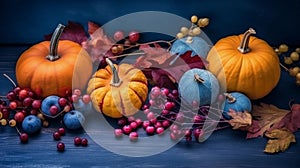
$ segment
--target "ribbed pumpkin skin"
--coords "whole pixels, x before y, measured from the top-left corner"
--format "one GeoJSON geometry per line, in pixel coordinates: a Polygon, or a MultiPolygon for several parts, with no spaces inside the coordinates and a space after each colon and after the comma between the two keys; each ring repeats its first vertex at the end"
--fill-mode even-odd
{"type": "Polygon", "coordinates": [[[280,72],[279,59],[273,48],[268,45],[265,41],[255,37],[251,36],[249,40],[249,47],[251,50],[250,52],[243,54],[237,49],[242,41],[243,35],[237,36],[230,36],[219,40],[210,51],[208,55],[207,59],[209,63],[208,69],[221,81],[225,80],[224,78],[226,77],[226,84],[224,83],[221,84],[224,89],[227,87],[227,92],[236,91],[241,92],[247,95],[251,99],[258,99],[263,97],[267,95],[277,84],[279,80],[280,76],[280,72]]]}
{"type": "Polygon", "coordinates": [[[59,41],[58,50],[58,55],[61,57],[57,60],[53,61],[49,61],[46,57],[49,53],[50,42],[46,41],[39,43],[31,47],[23,53],[19,58],[16,65],[16,77],[18,85],[23,88],[30,88],[39,96],[44,98],[50,95],[65,96],[67,90],[72,90],[72,88],[85,89],[87,83],[92,73],[92,62],[89,55],[86,51],[82,49],[80,45],[74,42],[66,40],[59,41]]]}
{"type": "Polygon", "coordinates": [[[94,108],[98,111],[104,113],[104,114],[113,118],[118,118],[123,116],[127,116],[134,115],[140,108],[146,100],[148,93],[147,79],[141,70],[135,68],[131,65],[127,64],[123,64],[119,65],[114,65],[122,82],[120,86],[112,86],[111,83],[113,75],[111,68],[108,65],[105,69],[100,69],[96,72],[90,80],[88,84],[87,93],[91,95],[92,100],[94,108]]]}

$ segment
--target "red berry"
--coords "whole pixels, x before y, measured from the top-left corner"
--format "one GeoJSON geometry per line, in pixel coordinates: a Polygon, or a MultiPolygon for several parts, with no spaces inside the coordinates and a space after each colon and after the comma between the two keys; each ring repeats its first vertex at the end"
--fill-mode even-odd
{"type": "Polygon", "coordinates": [[[135,121],[135,120],[134,116],[129,116],[127,119],[128,123],[130,123],[134,121],[135,121]]]}
{"type": "Polygon", "coordinates": [[[143,121],[143,124],[142,125],[145,130],[148,126],[152,125],[151,124],[150,121],[143,121]]]}
{"type": "Polygon", "coordinates": [[[134,121],[133,120],[130,124],[130,127],[134,130],[138,128],[138,124],[134,121]]]}
{"type": "Polygon", "coordinates": [[[162,123],[160,121],[156,121],[156,123],[154,123],[154,127],[157,128],[162,126],[162,123]]]}
{"type": "Polygon", "coordinates": [[[63,135],[65,135],[65,129],[61,127],[58,129],[58,133],[62,136],[63,135]]]}
{"type": "Polygon", "coordinates": [[[15,87],[13,91],[15,94],[19,94],[19,93],[21,89],[20,87],[16,87],[16,89],[15,87]]]}
{"type": "Polygon", "coordinates": [[[172,110],[172,109],[174,106],[175,105],[171,102],[166,102],[165,105],[164,105],[166,110],[172,110]]]}
{"type": "Polygon", "coordinates": [[[9,101],[12,101],[16,99],[16,96],[15,92],[11,91],[9,93],[8,92],[6,96],[9,101]]]}
{"type": "Polygon", "coordinates": [[[125,118],[122,118],[118,119],[118,125],[122,127],[123,126],[127,123],[126,119],[125,118]]]}
{"type": "Polygon", "coordinates": [[[174,89],[176,90],[172,90],[172,94],[176,99],[179,95],[178,90],[174,89]]]}
{"type": "Polygon", "coordinates": [[[115,129],[114,131],[115,137],[119,138],[122,137],[123,133],[122,129],[115,129]]]}
{"type": "Polygon", "coordinates": [[[120,31],[116,31],[114,34],[114,36],[113,36],[116,41],[120,41],[120,40],[124,39],[124,32],[119,30],[120,31]]]}
{"type": "Polygon", "coordinates": [[[195,130],[194,128],[193,134],[196,140],[197,139],[198,141],[199,137],[200,137],[204,134],[203,133],[202,129],[198,128],[196,128],[195,130]]]}
{"type": "Polygon", "coordinates": [[[35,93],[32,91],[28,91],[28,96],[32,98],[36,97],[35,96],[35,93]]]}
{"type": "Polygon", "coordinates": [[[154,118],[155,118],[155,114],[153,112],[149,112],[147,115],[147,119],[150,120],[154,118]]]}
{"type": "Polygon", "coordinates": [[[37,115],[38,114],[38,110],[36,109],[31,109],[30,112],[31,115],[37,115]]]}
{"type": "Polygon", "coordinates": [[[168,128],[170,125],[170,121],[166,120],[165,119],[162,123],[162,125],[164,128],[168,128]]]}
{"type": "Polygon", "coordinates": [[[54,116],[55,115],[58,113],[58,107],[54,105],[52,105],[49,110],[50,114],[54,116]]]}
{"type": "Polygon", "coordinates": [[[39,100],[33,100],[32,105],[31,103],[32,108],[36,109],[40,109],[41,107],[41,101],[39,100]]]}
{"type": "Polygon", "coordinates": [[[58,142],[57,145],[57,150],[61,152],[65,150],[65,144],[62,142],[58,142]]]}
{"type": "Polygon", "coordinates": [[[134,121],[136,122],[138,127],[140,127],[141,126],[143,122],[142,119],[138,118],[134,121]]]}
{"type": "Polygon", "coordinates": [[[138,133],[136,132],[131,132],[129,135],[129,139],[132,141],[136,141],[138,138],[138,133]]]}
{"type": "Polygon", "coordinates": [[[31,106],[33,101],[32,98],[28,97],[27,97],[23,100],[23,104],[26,108],[27,107],[31,106]]]}
{"type": "Polygon", "coordinates": [[[81,145],[83,146],[87,146],[88,144],[88,140],[86,138],[82,138],[81,141],[81,145]]]}
{"type": "Polygon", "coordinates": [[[81,139],[80,137],[75,137],[74,139],[74,143],[76,146],[81,145],[82,140],[81,139]]]}
{"type": "Polygon", "coordinates": [[[145,104],[144,106],[143,104],[142,110],[144,110],[149,109],[149,105],[145,104]]]}
{"type": "Polygon", "coordinates": [[[122,129],[124,133],[128,135],[128,134],[132,132],[132,129],[130,125],[125,125],[125,127],[124,125],[122,129]]]}
{"type": "Polygon", "coordinates": [[[14,101],[13,101],[9,103],[9,108],[13,110],[17,108],[17,103],[14,101]]]}
{"type": "Polygon", "coordinates": [[[4,108],[1,110],[2,114],[2,118],[4,119],[8,119],[10,115],[10,111],[6,108],[4,108]]]}
{"type": "Polygon", "coordinates": [[[157,118],[154,118],[150,120],[150,123],[154,125],[157,123],[157,118]]]}
{"type": "Polygon", "coordinates": [[[25,116],[26,115],[22,112],[20,111],[15,113],[14,118],[16,122],[20,123],[24,120],[25,116]]]}
{"type": "Polygon", "coordinates": [[[19,139],[20,137],[20,141],[23,143],[27,143],[29,138],[29,137],[27,133],[21,133],[19,139]]]}
{"type": "Polygon", "coordinates": [[[58,103],[61,107],[65,107],[67,104],[67,99],[65,98],[59,98],[58,103]]]}
{"type": "Polygon", "coordinates": [[[162,88],[161,91],[162,94],[166,96],[168,96],[170,92],[169,91],[167,88],[162,88]]]}
{"type": "Polygon", "coordinates": [[[157,127],[156,129],[156,133],[160,135],[163,134],[165,129],[162,127],[157,127]]]}
{"type": "Polygon", "coordinates": [[[74,94],[71,96],[71,98],[72,102],[77,103],[78,102],[80,97],[78,95],[74,94]]]}
{"type": "Polygon", "coordinates": [[[131,43],[136,42],[139,40],[140,36],[140,35],[137,31],[133,31],[129,33],[129,40],[131,43]]]}
{"type": "Polygon", "coordinates": [[[91,100],[91,99],[90,95],[86,94],[82,96],[82,101],[86,104],[88,104],[91,100]]]}
{"type": "Polygon", "coordinates": [[[56,140],[60,140],[61,136],[59,132],[54,132],[53,135],[53,139],[56,140]]]}
{"type": "Polygon", "coordinates": [[[28,95],[28,91],[24,89],[23,89],[21,90],[20,90],[18,95],[20,100],[21,100],[25,99],[28,95]]]}
{"type": "Polygon", "coordinates": [[[150,126],[147,126],[145,130],[146,130],[146,133],[150,135],[154,134],[155,130],[154,126],[148,125],[150,126]]]}

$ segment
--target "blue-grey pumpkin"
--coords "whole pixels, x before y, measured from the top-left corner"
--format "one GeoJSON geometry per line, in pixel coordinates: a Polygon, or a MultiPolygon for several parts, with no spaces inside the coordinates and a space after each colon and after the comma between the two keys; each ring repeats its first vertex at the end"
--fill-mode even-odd
{"type": "Polygon", "coordinates": [[[193,105],[196,101],[197,105],[208,105],[214,102],[216,99],[219,93],[219,89],[220,89],[218,80],[216,78],[212,73],[208,71],[203,69],[194,68],[185,72],[181,78],[178,84],[179,92],[181,96],[181,99],[182,103],[185,103],[189,105],[193,105]]]}
{"type": "Polygon", "coordinates": [[[231,116],[228,115],[229,109],[231,109],[237,112],[242,112],[246,111],[251,112],[252,108],[252,105],[250,100],[245,94],[238,92],[233,92],[231,93],[225,93],[226,98],[224,102],[223,103],[223,117],[226,119],[231,119],[231,116]]]}

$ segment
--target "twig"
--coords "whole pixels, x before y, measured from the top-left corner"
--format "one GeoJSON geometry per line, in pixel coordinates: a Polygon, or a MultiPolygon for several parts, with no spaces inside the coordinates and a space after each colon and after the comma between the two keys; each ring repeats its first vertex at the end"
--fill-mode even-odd
{"type": "Polygon", "coordinates": [[[6,74],[2,74],[14,85],[15,88],[17,86],[15,82],[6,74]]]}

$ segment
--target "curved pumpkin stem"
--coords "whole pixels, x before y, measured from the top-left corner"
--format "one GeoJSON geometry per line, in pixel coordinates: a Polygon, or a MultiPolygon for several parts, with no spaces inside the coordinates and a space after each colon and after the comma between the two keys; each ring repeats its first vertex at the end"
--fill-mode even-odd
{"type": "Polygon", "coordinates": [[[51,38],[50,43],[50,52],[48,56],[46,58],[51,61],[54,61],[60,58],[60,57],[57,52],[58,48],[58,45],[60,37],[65,27],[64,25],[60,24],[59,24],[55,30],[51,38]]]}
{"type": "Polygon", "coordinates": [[[196,81],[200,83],[204,83],[204,79],[202,79],[196,72],[194,75],[195,82],[196,81]]]}
{"type": "Polygon", "coordinates": [[[249,45],[249,41],[250,37],[252,34],[256,34],[255,30],[251,28],[250,28],[244,33],[243,38],[239,47],[238,48],[239,51],[244,54],[244,53],[248,53],[250,50],[249,45]]]}
{"type": "Polygon", "coordinates": [[[229,103],[233,103],[236,102],[236,98],[232,96],[232,95],[228,93],[224,93],[224,94],[226,98],[229,103]]]}
{"type": "Polygon", "coordinates": [[[110,67],[112,71],[113,75],[113,77],[111,83],[112,86],[119,86],[122,82],[119,77],[118,73],[114,65],[110,59],[108,58],[104,59],[106,60],[106,62],[110,67]]]}

